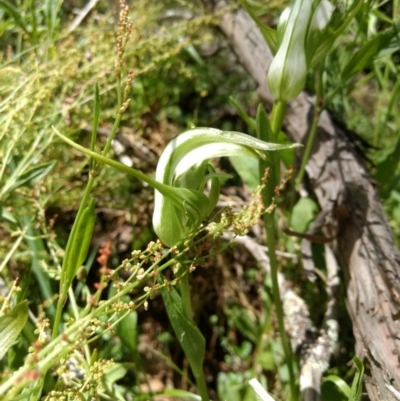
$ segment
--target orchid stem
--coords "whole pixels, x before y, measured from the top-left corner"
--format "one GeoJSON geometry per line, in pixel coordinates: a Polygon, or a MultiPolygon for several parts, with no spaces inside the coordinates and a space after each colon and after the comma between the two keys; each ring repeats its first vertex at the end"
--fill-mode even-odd
{"type": "MultiPolygon", "coordinates": [[[[270,272],[271,276],[273,297],[277,316],[279,330],[286,361],[288,367],[290,384],[291,395],[290,400],[297,400],[297,389],[293,367],[293,356],[284,325],[284,315],[282,302],[279,289],[277,261],[275,251],[276,246],[275,231],[275,217],[274,208],[268,213],[264,213],[264,222],[266,230],[268,253],[270,264],[270,272]]],[[[275,192],[275,187],[280,183],[280,162],[278,153],[274,152],[271,155],[272,162],[259,161],[260,177],[263,177],[266,167],[272,167],[270,174],[266,185],[262,192],[263,203],[267,207],[273,203],[275,192]]],[[[271,116],[271,130],[272,138],[269,138],[267,132],[260,129],[257,130],[259,138],[265,141],[275,142],[280,132],[284,119],[286,108],[286,102],[279,101],[275,101],[271,116]]]]}

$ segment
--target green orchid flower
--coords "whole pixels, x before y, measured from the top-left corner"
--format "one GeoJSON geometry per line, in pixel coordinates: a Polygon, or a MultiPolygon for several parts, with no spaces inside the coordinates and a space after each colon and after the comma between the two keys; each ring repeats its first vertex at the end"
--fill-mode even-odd
{"type": "Polygon", "coordinates": [[[301,146],[297,144],[283,145],[265,142],[245,134],[237,132],[223,131],[211,128],[195,128],[179,135],[169,142],[162,154],[157,165],[155,180],[143,173],[85,148],[72,141],[55,130],[56,134],[67,143],[101,163],[106,164],[135,177],[151,185],[155,190],[153,222],[154,229],[160,240],[167,246],[173,246],[199,227],[203,221],[214,209],[219,199],[220,187],[220,179],[228,175],[216,172],[209,160],[213,158],[231,156],[247,156],[264,159],[268,158],[268,151],[281,150],[301,146]],[[209,181],[210,187],[207,195],[203,192],[209,181]]]}

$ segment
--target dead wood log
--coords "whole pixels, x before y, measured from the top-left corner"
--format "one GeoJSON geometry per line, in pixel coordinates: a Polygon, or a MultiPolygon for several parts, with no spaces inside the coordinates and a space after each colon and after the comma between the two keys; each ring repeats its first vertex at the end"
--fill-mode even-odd
{"type": "MultiPolygon", "coordinates": [[[[347,308],[352,320],[354,334],[356,341],[356,354],[366,365],[365,385],[371,401],[382,401],[400,400],[400,309],[399,252],[396,246],[373,181],[343,129],[334,122],[328,112],[324,111],[321,116],[318,129],[318,136],[306,169],[311,187],[315,194],[323,211],[327,213],[326,235],[335,236],[332,248],[342,269],[346,287],[346,300],[347,308]]],[[[266,104],[271,106],[273,101],[266,84],[266,75],[273,56],[270,52],[254,22],[242,9],[223,14],[220,26],[241,62],[258,85],[259,95],[266,104]]],[[[295,142],[305,143],[313,115],[313,99],[304,93],[290,103],[284,125],[285,130],[295,142]]]]}

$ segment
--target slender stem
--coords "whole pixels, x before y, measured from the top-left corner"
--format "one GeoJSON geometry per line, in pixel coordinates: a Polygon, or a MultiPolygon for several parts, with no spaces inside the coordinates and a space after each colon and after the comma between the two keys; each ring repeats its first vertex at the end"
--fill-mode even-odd
{"type": "Polygon", "coordinates": [[[266,229],[267,237],[268,256],[269,256],[271,274],[273,298],[276,310],[279,331],[288,368],[291,392],[291,401],[296,399],[297,390],[293,367],[293,357],[292,352],[286,332],[284,324],[284,317],[283,306],[279,290],[278,273],[276,256],[275,251],[276,242],[275,240],[274,213],[273,211],[269,214],[264,214],[264,221],[266,229]]]}
{"type": "Polygon", "coordinates": [[[122,115],[120,110],[122,106],[122,95],[121,78],[118,78],[117,87],[117,113],[118,113],[116,118],[109,136],[107,139],[102,155],[106,156],[110,149],[112,141],[114,138],[121,121],[122,115]]]}
{"type": "Polygon", "coordinates": [[[209,397],[207,385],[205,379],[204,372],[203,370],[199,373],[201,374],[194,374],[196,382],[197,387],[202,401],[209,401],[210,398],[209,397]]]}
{"type": "Polygon", "coordinates": [[[316,74],[316,95],[314,109],[314,114],[313,119],[308,138],[305,150],[303,156],[299,172],[297,177],[295,186],[296,190],[298,190],[303,180],[304,176],[305,168],[308,161],[311,153],[312,147],[314,143],[317,131],[319,119],[323,108],[321,104],[323,100],[323,80],[324,62],[322,61],[319,65],[316,74]]]}
{"type": "Polygon", "coordinates": [[[283,101],[275,101],[272,112],[271,117],[271,129],[274,136],[271,140],[272,141],[277,139],[279,133],[280,133],[283,122],[285,116],[287,103],[283,101]]]}
{"type": "Polygon", "coordinates": [[[104,149],[102,153],[105,157],[106,156],[110,149],[112,141],[114,138],[116,134],[118,127],[119,127],[122,116],[121,114],[118,114],[115,121],[109,136],[108,135],[107,141],[105,145],[104,149]]]}
{"type": "MultiPolygon", "coordinates": [[[[264,215],[264,221],[267,237],[268,254],[270,263],[273,297],[277,315],[278,325],[289,374],[291,393],[291,400],[296,400],[297,390],[293,368],[293,356],[284,325],[284,317],[282,301],[280,295],[279,289],[277,261],[275,251],[276,244],[275,235],[275,214],[273,209],[271,212],[264,215]]],[[[273,202],[275,187],[279,183],[280,177],[279,163],[280,165],[279,155],[273,151],[272,164],[272,171],[266,186],[262,192],[263,203],[267,206],[273,202]]],[[[264,138],[263,132],[258,129],[258,137],[263,140],[275,141],[281,129],[286,109],[286,102],[276,101],[273,107],[271,119],[271,124],[272,138],[264,138]]],[[[271,165],[263,161],[259,161],[260,177],[264,175],[265,168],[271,165]]]]}

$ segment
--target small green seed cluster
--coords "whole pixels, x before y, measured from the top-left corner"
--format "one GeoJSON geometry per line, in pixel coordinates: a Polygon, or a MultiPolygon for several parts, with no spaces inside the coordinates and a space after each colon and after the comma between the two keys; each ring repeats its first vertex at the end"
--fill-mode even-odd
{"type": "Polygon", "coordinates": [[[7,295],[8,296],[0,296],[0,302],[1,306],[0,315],[5,314],[10,311],[11,307],[11,299],[13,294],[21,291],[21,289],[17,284],[17,280],[15,280],[12,284],[12,286],[10,290],[7,295]]]}
{"type": "Polygon", "coordinates": [[[89,370],[86,374],[84,378],[85,386],[85,390],[89,389],[93,391],[95,396],[99,392],[103,390],[101,382],[102,379],[106,373],[106,371],[114,365],[114,361],[101,358],[97,361],[93,363],[89,370]]]}
{"type": "Polygon", "coordinates": [[[232,224],[233,230],[236,235],[242,236],[247,234],[250,227],[254,226],[259,220],[265,211],[265,207],[262,201],[261,192],[264,186],[260,185],[252,195],[252,199],[249,205],[244,207],[241,212],[234,214],[232,224]]]}
{"type": "Polygon", "coordinates": [[[131,301],[129,302],[119,301],[117,302],[112,304],[112,307],[116,313],[122,313],[126,311],[132,311],[136,309],[136,305],[135,302],[131,301]]]}
{"type": "Polygon", "coordinates": [[[46,396],[45,396],[43,400],[46,401],[67,401],[69,398],[70,393],[64,390],[58,391],[53,390],[46,396]]]}

